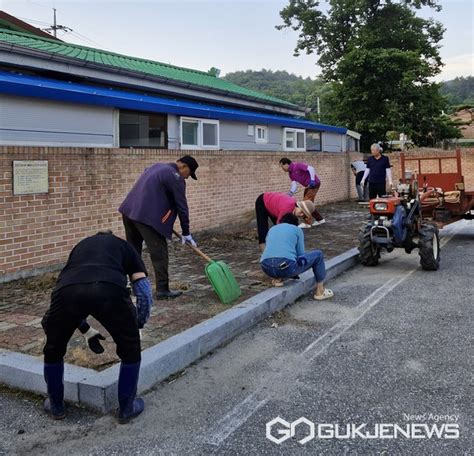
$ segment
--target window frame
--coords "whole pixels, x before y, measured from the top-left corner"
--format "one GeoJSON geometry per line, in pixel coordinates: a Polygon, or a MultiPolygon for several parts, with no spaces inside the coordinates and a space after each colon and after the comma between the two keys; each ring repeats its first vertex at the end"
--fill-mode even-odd
{"type": "Polygon", "coordinates": [[[208,119],[189,117],[180,117],[180,148],[183,150],[216,150],[220,149],[220,124],[219,120],[212,119],[208,119]],[[198,124],[197,133],[197,140],[198,144],[196,145],[183,144],[183,122],[196,123],[198,124]],[[203,124],[209,124],[216,125],[217,129],[217,144],[213,146],[213,145],[203,145],[204,138],[203,129],[203,124]]]}
{"type": "Polygon", "coordinates": [[[116,137],[117,148],[125,148],[148,149],[152,149],[167,150],[169,146],[168,129],[169,125],[169,121],[168,114],[125,109],[120,109],[120,108],[116,110],[116,126],[114,129],[114,133],[116,137]],[[122,113],[127,114],[142,116],[161,116],[164,120],[164,147],[159,147],[154,145],[150,146],[141,145],[129,146],[122,145],[120,136],[121,130],[120,122],[122,113]]]}
{"type": "Polygon", "coordinates": [[[322,152],[322,142],[323,132],[319,130],[313,130],[309,129],[307,130],[306,131],[306,150],[309,152],[322,152]],[[308,134],[317,133],[319,136],[319,149],[311,150],[308,149],[307,139],[308,134]]]}
{"type": "Polygon", "coordinates": [[[284,152],[285,151],[298,151],[296,152],[306,151],[306,130],[304,129],[290,128],[284,127],[283,130],[283,139],[282,143],[284,152]],[[287,144],[287,133],[291,131],[294,135],[294,147],[287,147],[286,142],[287,144]],[[302,148],[298,148],[297,145],[298,140],[297,138],[297,134],[299,133],[303,133],[304,143],[304,147],[302,148]]]}
{"type": "Polygon", "coordinates": [[[267,144],[268,142],[268,127],[264,125],[255,125],[255,142],[258,144],[267,144]],[[264,138],[259,138],[258,136],[258,132],[260,128],[264,133],[264,138]]]}

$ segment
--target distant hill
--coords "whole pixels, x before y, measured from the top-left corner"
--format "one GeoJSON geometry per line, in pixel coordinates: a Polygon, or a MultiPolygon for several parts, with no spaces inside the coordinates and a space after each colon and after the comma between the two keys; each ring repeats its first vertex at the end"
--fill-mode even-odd
{"type": "Polygon", "coordinates": [[[441,83],[440,92],[443,95],[447,98],[448,102],[451,107],[468,105],[474,108],[474,78],[472,75],[467,77],[459,77],[452,80],[441,83]]]}
{"type": "Polygon", "coordinates": [[[321,119],[323,122],[331,120],[329,103],[325,103],[326,97],[330,94],[331,90],[330,85],[317,78],[315,79],[305,78],[291,74],[286,71],[275,71],[263,69],[259,71],[248,70],[235,72],[226,74],[223,78],[234,83],[247,88],[261,92],[310,109],[311,111],[310,117],[317,121],[317,98],[320,97],[321,119]]]}
{"type": "MultiPolygon", "coordinates": [[[[330,104],[324,104],[331,91],[331,86],[319,79],[304,78],[291,74],[286,71],[273,71],[263,69],[259,71],[248,70],[229,73],[223,78],[244,87],[262,92],[311,109],[313,118],[317,109],[317,97],[320,97],[321,110],[322,118],[331,119],[330,104]]],[[[474,106],[474,76],[459,77],[449,81],[441,82],[440,93],[445,96],[450,107],[454,107],[467,105],[474,106]]]]}

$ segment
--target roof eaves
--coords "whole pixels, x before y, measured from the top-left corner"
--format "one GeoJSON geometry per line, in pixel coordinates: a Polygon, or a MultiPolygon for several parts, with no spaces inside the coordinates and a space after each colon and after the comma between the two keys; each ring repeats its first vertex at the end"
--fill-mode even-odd
{"type": "MultiPolygon", "coordinates": [[[[283,100],[280,102],[270,97],[268,98],[242,94],[224,89],[213,88],[198,84],[194,84],[163,76],[155,76],[139,71],[129,70],[116,66],[108,64],[102,64],[72,57],[67,57],[55,52],[42,51],[26,46],[15,44],[0,42],[0,46],[4,45],[9,46],[11,51],[20,50],[25,54],[34,55],[42,58],[49,56],[48,60],[56,60],[68,63],[73,62],[81,66],[110,71],[111,69],[120,74],[125,74],[131,76],[139,76],[143,79],[158,81],[165,81],[177,86],[191,88],[211,93],[224,94],[238,98],[250,100],[286,108],[304,111],[304,108],[289,102],[283,100]]],[[[160,62],[156,62],[141,58],[126,56],[116,53],[69,43],[62,42],[63,44],[87,50],[102,52],[120,57],[124,57],[144,62],[159,64],[168,67],[204,75],[208,75],[206,72],[172,65],[160,62]]],[[[31,38],[31,35],[24,33],[7,31],[13,33],[31,38]]],[[[53,39],[41,38],[44,41],[50,41],[55,44],[59,43],[53,39]]]]}

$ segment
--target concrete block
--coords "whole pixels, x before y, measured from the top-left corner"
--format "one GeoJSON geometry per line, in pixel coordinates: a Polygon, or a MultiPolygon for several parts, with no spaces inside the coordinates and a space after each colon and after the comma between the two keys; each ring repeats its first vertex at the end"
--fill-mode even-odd
{"type": "Polygon", "coordinates": [[[117,364],[101,372],[92,371],[90,375],[82,380],[78,385],[78,394],[80,404],[84,405],[101,412],[106,413],[112,410],[118,406],[117,395],[117,388],[119,369],[119,364],[117,364]]]}
{"type": "MultiPolygon", "coordinates": [[[[0,381],[6,385],[11,387],[42,394],[46,394],[46,386],[43,375],[43,359],[20,353],[11,352],[6,350],[0,353],[0,381]]],[[[79,402],[78,385],[85,378],[95,372],[93,370],[67,364],[65,364],[64,378],[65,400],[73,402],[79,402]]]]}
{"type": "MultiPolygon", "coordinates": [[[[142,392],[148,390],[159,382],[178,372],[216,348],[224,344],[273,313],[280,310],[303,295],[311,292],[314,286],[314,277],[311,269],[300,275],[300,281],[288,281],[284,287],[268,289],[220,314],[143,351],[138,391],[142,392]]],[[[65,364],[65,398],[70,401],[77,402],[102,412],[109,412],[117,407],[117,388],[119,369],[119,363],[101,372],[65,364]]],[[[0,350],[0,381],[12,387],[40,393],[47,392],[43,377],[43,363],[42,359],[23,354],[0,350]]],[[[358,263],[358,249],[353,249],[326,262],[327,281],[358,263]]]]}

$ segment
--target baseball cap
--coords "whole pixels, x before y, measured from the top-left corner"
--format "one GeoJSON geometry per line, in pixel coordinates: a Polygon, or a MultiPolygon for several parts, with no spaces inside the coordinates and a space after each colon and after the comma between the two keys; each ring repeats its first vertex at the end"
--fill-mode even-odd
{"type": "Polygon", "coordinates": [[[179,161],[186,164],[189,168],[191,172],[190,175],[192,179],[197,180],[197,178],[195,174],[195,172],[199,166],[197,162],[192,156],[188,155],[184,156],[177,161],[179,161]]]}

